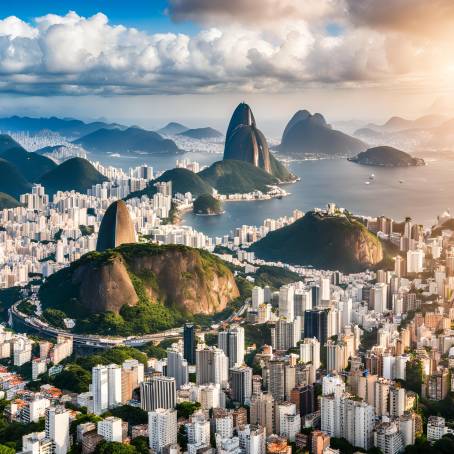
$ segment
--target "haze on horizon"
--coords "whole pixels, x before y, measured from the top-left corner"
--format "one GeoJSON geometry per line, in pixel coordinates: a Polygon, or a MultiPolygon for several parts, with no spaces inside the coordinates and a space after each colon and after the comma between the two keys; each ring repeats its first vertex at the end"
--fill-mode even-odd
{"type": "Polygon", "coordinates": [[[228,0],[158,0],[154,2],[131,0],[126,4],[117,0],[89,2],[63,0],[54,6],[52,1],[35,2],[25,0],[18,6],[3,6],[0,27],[0,115],[60,116],[90,119],[100,118],[152,128],[169,121],[180,121],[192,126],[209,125],[224,130],[233,107],[243,99],[252,105],[266,134],[279,135],[284,125],[295,111],[303,108],[323,113],[329,122],[350,120],[369,121],[384,121],[393,114],[413,118],[430,113],[454,115],[454,60],[454,3],[450,0],[361,0],[228,0]]]}

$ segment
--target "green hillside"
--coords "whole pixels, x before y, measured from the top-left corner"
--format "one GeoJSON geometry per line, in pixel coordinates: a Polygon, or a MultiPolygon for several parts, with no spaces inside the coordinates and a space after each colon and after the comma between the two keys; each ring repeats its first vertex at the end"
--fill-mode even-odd
{"type": "Polygon", "coordinates": [[[217,161],[208,168],[203,170],[199,174],[205,181],[215,188],[222,194],[245,193],[251,192],[257,190],[264,192],[268,191],[270,185],[277,185],[280,181],[261,169],[247,162],[234,160],[217,161]]]}
{"type": "Polygon", "coordinates": [[[202,194],[194,201],[193,206],[193,211],[195,214],[214,215],[221,214],[223,211],[223,207],[221,201],[215,198],[209,194],[202,194]]]}
{"type": "Polygon", "coordinates": [[[0,192],[5,193],[13,197],[18,199],[20,195],[31,191],[31,185],[17,168],[17,167],[5,160],[0,158],[0,192]]]}
{"type": "Polygon", "coordinates": [[[49,194],[53,194],[60,190],[61,191],[69,191],[74,190],[78,192],[85,193],[93,185],[107,181],[107,178],[97,171],[90,162],[82,158],[71,158],[44,175],[39,181],[45,186],[46,190],[49,194]]]}
{"type": "Polygon", "coordinates": [[[359,222],[346,216],[332,216],[324,215],[314,212],[309,212],[302,218],[290,225],[269,233],[266,237],[252,245],[250,249],[260,258],[292,264],[305,265],[323,269],[338,270],[346,272],[355,272],[374,267],[384,259],[384,252],[381,242],[377,237],[367,230],[365,226],[359,222]]]}
{"type": "Polygon", "coordinates": [[[11,208],[14,208],[20,205],[19,201],[14,198],[6,193],[1,193],[0,191],[0,210],[11,208]]]}
{"type": "Polygon", "coordinates": [[[360,153],[354,157],[349,159],[351,161],[359,164],[366,165],[388,167],[399,167],[420,166],[425,164],[424,160],[420,158],[415,158],[403,151],[390,146],[377,146],[360,153]]]}

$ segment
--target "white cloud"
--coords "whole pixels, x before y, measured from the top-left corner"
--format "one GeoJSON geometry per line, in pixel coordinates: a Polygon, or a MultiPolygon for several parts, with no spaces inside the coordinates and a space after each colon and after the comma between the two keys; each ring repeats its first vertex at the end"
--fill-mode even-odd
{"type": "MultiPolygon", "coordinates": [[[[388,83],[397,75],[407,75],[422,70],[421,55],[434,58],[434,50],[408,40],[403,41],[395,34],[387,34],[362,26],[358,28],[350,27],[346,18],[340,18],[344,27],[340,36],[328,36],[323,24],[339,12],[339,0],[331,0],[300,2],[269,0],[261,0],[260,21],[270,17],[275,5],[275,18],[280,17],[279,25],[248,26],[238,21],[220,22],[217,27],[209,26],[193,36],[184,34],[164,33],[149,34],[134,28],[110,24],[107,17],[100,13],[86,19],[71,11],[65,17],[51,14],[35,19],[33,26],[13,16],[0,21],[0,91],[33,94],[143,94],[201,93],[225,91],[246,91],[271,92],[294,90],[313,84],[351,84],[388,83]]],[[[212,0],[212,4],[218,8],[209,16],[238,17],[246,18],[253,13],[248,9],[256,0],[250,2],[232,1],[230,10],[222,10],[223,2],[212,0]]],[[[184,18],[182,6],[203,6],[203,0],[171,1],[172,12],[176,17],[184,18]]],[[[186,7],[186,15],[191,13],[186,7]]]]}

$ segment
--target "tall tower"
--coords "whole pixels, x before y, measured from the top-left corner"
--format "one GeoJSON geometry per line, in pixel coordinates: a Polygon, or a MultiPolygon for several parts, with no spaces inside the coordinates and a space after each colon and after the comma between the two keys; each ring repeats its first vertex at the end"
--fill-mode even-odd
{"type": "Polygon", "coordinates": [[[195,364],[196,360],[196,347],[195,330],[195,326],[187,322],[184,326],[183,338],[184,342],[184,357],[187,361],[191,365],[195,364]]]}

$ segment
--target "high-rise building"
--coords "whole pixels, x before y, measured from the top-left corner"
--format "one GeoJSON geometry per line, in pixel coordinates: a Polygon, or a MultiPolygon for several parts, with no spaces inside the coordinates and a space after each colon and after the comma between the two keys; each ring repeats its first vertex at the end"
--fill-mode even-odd
{"type": "Polygon", "coordinates": [[[303,318],[306,310],[311,310],[313,307],[312,297],[312,293],[310,289],[299,290],[299,289],[295,291],[294,300],[294,317],[299,316],[303,318]]]}
{"type": "Polygon", "coordinates": [[[277,418],[279,422],[279,430],[278,434],[286,437],[290,442],[294,442],[296,434],[301,431],[301,418],[299,413],[297,412],[295,404],[290,402],[283,402],[278,404],[277,413],[277,418]]]}
{"type": "Polygon", "coordinates": [[[304,363],[312,363],[315,369],[320,369],[320,342],[315,338],[304,338],[302,343],[300,343],[300,360],[304,363]]]}
{"type": "Polygon", "coordinates": [[[166,376],[175,378],[176,388],[177,390],[181,388],[181,386],[187,384],[189,380],[188,377],[188,364],[187,360],[183,357],[182,353],[175,349],[167,349],[167,367],[166,376]]]}
{"type": "Polygon", "coordinates": [[[304,338],[317,338],[320,344],[324,346],[328,338],[328,319],[329,311],[325,309],[317,309],[313,310],[305,311],[304,322],[304,338]]]}
{"type": "Polygon", "coordinates": [[[102,436],[103,436],[106,441],[111,442],[117,442],[121,443],[123,438],[123,429],[122,424],[123,422],[121,418],[110,416],[98,422],[97,427],[97,433],[102,436]]]}
{"type": "Polygon", "coordinates": [[[330,301],[331,296],[330,291],[330,281],[329,277],[321,277],[320,280],[320,301],[322,302],[326,302],[330,301]]]}
{"type": "Polygon", "coordinates": [[[297,343],[301,338],[301,328],[300,317],[295,317],[290,321],[285,318],[280,318],[275,324],[271,331],[272,345],[273,349],[278,350],[287,350],[296,347],[297,343]]]}
{"type": "Polygon", "coordinates": [[[119,365],[113,364],[107,365],[108,381],[108,407],[111,408],[115,406],[120,405],[122,401],[122,369],[119,365]]]}
{"type": "Polygon", "coordinates": [[[252,308],[254,311],[258,311],[259,306],[264,303],[264,299],[265,297],[263,288],[256,286],[252,289],[252,308]]]}
{"type": "Polygon", "coordinates": [[[228,366],[229,360],[222,349],[214,347],[207,347],[196,351],[196,381],[198,385],[203,384],[209,384],[211,383],[223,385],[228,382],[228,366]]]}
{"type": "Polygon", "coordinates": [[[289,285],[283,285],[279,290],[279,316],[285,318],[289,321],[292,321],[294,318],[294,290],[293,286],[289,285]]]}
{"type": "Polygon", "coordinates": [[[247,425],[241,426],[238,429],[239,446],[243,453],[248,454],[266,454],[266,431],[265,427],[254,427],[248,424],[247,425]]]}
{"type": "Polygon", "coordinates": [[[173,409],[169,409],[157,408],[156,410],[149,412],[148,417],[149,447],[154,450],[158,454],[162,454],[165,447],[177,443],[177,434],[178,430],[177,423],[177,412],[173,409]]]}
{"type": "Polygon", "coordinates": [[[184,326],[183,336],[184,348],[184,357],[187,361],[191,365],[195,364],[196,360],[196,348],[195,327],[193,324],[187,323],[184,326]]]}
{"type": "Polygon", "coordinates": [[[274,399],[272,395],[268,393],[264,393],[252,397],[251,401],[250,412],[250,423],[254,425],[258,425],[262,426],[266,428],[266,433],[271,434],[275,432],[275,410],[274,399]]]}
{"type": "Polygon", "coordinates": [[[424,262],[425,254],[423,250],[420,249],[416,250],[411,250],[407,251],[407,274],[412,273],[421,273],[424,268],[424,262]]]}
{"type": "Polygon", "coordinates": [[[380,449],[383,454],[397,454],[404,451],[405,446],[403,434],[399,430],[397,423],[393,421],[391,422],[382,422],[375,427],[374,434],[374,446],[380,449]]]}
{"type": "Polygon", "coordinates": [[[291,392],[291,396],[290,401],[296,405],[297,410],[301,416],[304,416],[311,413],[315,412],[315,394],[314,387],[311,383],[307,385],[301,385],[294,388],[291,392]]]}
{"type": "Polygon", "coordinates": [[[132,399],[133,391],[139,387],[140,383],[142,383],[144,379],[144,365],[135,359],[127,359],[122,365],[122,402],[125,403],[132,399]]]}
{"type": "Polygon", "coordinates": [[[390,416],[397,417],[402,416],[406,409],[406,392],[404,388],[392,386],[389,391],[389,398],[390,416]]]}
{"type": "Polygon", "coordinates": [[[22,437],[22,452],[34,454],[53,454],[53,447],[52,440],[46,437],[46,433],[44,432],[35,432],[27,434],[22,437]]]}
{"type": "Polygon", "coordinates": [[[268,367],[269,374],[268,390],[277,402],[283,401],[285,398],[285,361],[281,359],[273,359],[269,361],[267,368],[268,367]]]}
{"type": "Polygon", "coordinates": [[[155,376],[147,379],[140,384],[140,390],[141,408],[144,410],[149,412],[158,409],[171,409],[175,407],[176,403],[176,389],[175,380],[173,377],[155,376]]]}
{"type": "Polygon", "coordinates": [[[244,405],[245,404],[249,404],[252,394],[252,370],[249,366],[242,365],[230,369],[230,381],[231,397],[233,401],[239,402],[244,405]]]}
{"type": "Polygon", "coordinates": [[[108,371],[106,366],[102,365],[98,365],[92,368],[92,382],[93,404],[93,410],[95,414],[99,415],[103,413],[107,410],[109,405],[108,378],[108,371]]]}
{"type": "Polygon", "coordinates": [[[46,410],[45,427],[46,438],[51,439],[53,446],[53,454],[66,454],[69,449],[69,413],[64,406],[53,406],[55,407],[50,407],[46,410]]]}
{"type": "Polygon", "coordinates": [[[377,313],[384,313],[387,309],[387,302],[388,288],[387,284],[383,283],[377,283],[371,290],[371,297],[373,306],[373,310],[377,313]]]}
{"type": "Polygon", "coordinates": [[[187,443],[188,454],[196,454],[200,449],[204,449],[210,446],[210,422],[203,411],[197,411],[189,418],[189,422],[185,424],[187,436],[187,443]]]}
{"type": "Polygon", "coordinates": [[[231,327],[226,331],[219,332],[218,337],[218,345],[220,349],[222,349],[229,360],[229,367],[233,367],[242,365],[244,361],[244,350],[245,352],[244,343],[244,328],[240,326],[236,325],[231,327]]]}
{"type": "Polygon", "coordinates": [[[229,438],[233,437],[234,424],[233,419],[233,414],[229,411],[221,408],[213,409],[213,416],[215,424],[215,430],[216,436],[222,439],[225,438],[229,438]]]}

